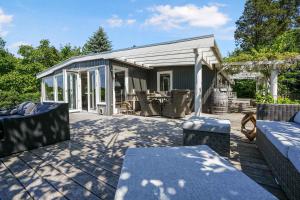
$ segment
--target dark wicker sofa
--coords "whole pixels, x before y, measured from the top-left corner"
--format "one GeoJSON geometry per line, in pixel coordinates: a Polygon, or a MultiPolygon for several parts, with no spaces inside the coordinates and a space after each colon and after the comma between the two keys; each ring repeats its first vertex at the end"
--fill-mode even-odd
{"type": "Polygon", "coordinates": [[[261,151],[277,180],[288,197],[288,198],[293,200],[300,199],[300,124],[294,122],[294,117],[299,110],[300,112],[300,105],[289,105],[267,104],[257,104],[257,134],[256,143],[260,151],[261,151]]]}
{"type": "Polygon", "coordinates": [[[68,104],[66,103],[38,103],[29,109],[31,110],[22,113],[18,112],[11,114],[11,112],[7,112],[7,114],[1,114],[0,119],[0,157],[8,156],[8,155],[19,152],[36,148],[43,146],[52,144],[70,139],[69,119],[68,104]]]}

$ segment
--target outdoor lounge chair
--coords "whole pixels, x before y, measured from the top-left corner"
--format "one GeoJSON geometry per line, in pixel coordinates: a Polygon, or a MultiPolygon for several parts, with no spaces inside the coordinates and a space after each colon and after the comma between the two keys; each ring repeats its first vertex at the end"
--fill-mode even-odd
{"type": "Polygon", "coordinates": [[[229,161],[221,157],[214,151],[206,145],[182,147],[159,147],[137,148],[129,148],[126,152],[115,196],[115,200],[148,200],[158,199],[189,200],[206,199],[215,200],[225,199],[238,200],[252,200],[256,199],[271,200],[278,199],[243,173],[235,168],[229,161]]]}
{"type": "Polygon", "coordinates": [[[70,139],[69,118],[68,105],[67,103],[40,103],[36,104],[29,102],[25,102],[9,112],[2,112],[0,119],[0,158],[11,154],[36,148],[52,144],[70,139]]]}
{"type": "Polygon", "coordinates": [[[186,111],[188,105],[189,99],[189,95],[190,91],[188,90],[172,90],[171,93],[171,98],[163,104],[162,109],[162,115],[166,117],[173,118],[181,118],[185,117],[186,111]]]}
{"type": "Polygon", "coordinates": [[[149,100],[147,99],[147,95],[146,91],[136,91],[137,98],[139,102],[141,109],[141,116],[156,116],[161,115],[161,103],[157,100],[149,100]]]}

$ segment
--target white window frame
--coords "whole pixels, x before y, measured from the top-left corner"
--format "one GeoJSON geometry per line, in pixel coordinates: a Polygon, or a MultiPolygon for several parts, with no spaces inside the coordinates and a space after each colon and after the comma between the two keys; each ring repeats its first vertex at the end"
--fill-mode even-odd
{"type": "Polygon", "coordinates": [[[54,76],[46,76],[48,77],[44,77],[42,80],[42,96],[43,102],[55,102],[55,85],[54,76]],[[53,90],[54,100],[46,100],[46,94],[45,83],[45,79],[49,79],[47,78],[52,78],[53,84],[53,90]]]}
{"type": "Polygon", "coordinates": [[[112,80],[113,86],[113,114],[118,114],[118,110],[116,108],[115,103],[116,105],[115,90],[115,70],[118,70],[125,71],[125,100],[129,99],[127,97],[129,89],[129,75],[128,68],[126,67],[117,66],[113,66],[113,82],[112,80]]]}
{"type": "Polygon", "coordinates": [[[64,81],[63,82],[63,100],[58,100],[58,92],[57,81],[57,77],[62,76],[63,80],[64,80],[64,78],[63,73],[60,73],[53,76],[54,81],[53,79],[54,85],[54,101],[57,102],[64,102],[64,94],[65,88],[64,81]]]}
{"type": "Polygon", "coordinates": [[[106,74],[107,66],[105,65],[100,65],[98,68],[96,75],[97,80],[96,83],[98,85],[98,89],[96,90],[98,90],[97,103],[99,105],[106,105],[107,103],[106,104],[107,100],[106,95],[108,90],[107,87],[107,72],[106,74]],[[104,68],[105,81],[104,85],[105,91],[105,101],[101,101],[100,91],[101,87],[100,74],[100,68],[104,68]],[[98,80],[98,84],[97,82],[98,80]]]}
{"type": "Polygon", "coordinates": [[[170,87],[169,91],[173,90],[173,71],[171,70],[167,71],[158,71],[157,74],[157,91],[160,92],[160,75],[165,74],[169,74],[170,76],[170,87]]]}

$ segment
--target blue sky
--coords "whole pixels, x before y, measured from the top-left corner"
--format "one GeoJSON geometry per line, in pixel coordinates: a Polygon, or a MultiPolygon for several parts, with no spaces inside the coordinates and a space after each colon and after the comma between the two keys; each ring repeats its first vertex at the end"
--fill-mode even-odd
{"type": "Polygon", "coordinates": [[[78,46],[82,46],[86,41],[99,26],[103,26],[113,44],[113,49],[117,49],[121,48],[185,38],[208,34],[215,34],[216,40],[224,57],[235,48],[233,35],[235,28],[235,21],[239,18],[242,13],[245,1],[243,0],[218,0],[214,1],[200,0],[189,1],[177,0],[168,1],[160,0],[112,0],[108,1],[96,0],[53,0],[49,1],[31,0],[0,0],[0,36],[4,38],[7,42],[7,48],[15,54],[20,44],[24,44],[37,45],[41,39],[49,39],[54,46],[58,47],[62,44],[68,43],[78,46]]]}

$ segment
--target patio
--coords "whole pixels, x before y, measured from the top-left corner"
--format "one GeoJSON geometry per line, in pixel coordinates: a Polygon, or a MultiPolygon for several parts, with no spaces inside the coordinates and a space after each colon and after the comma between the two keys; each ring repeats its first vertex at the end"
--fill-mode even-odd
{"type": "MultiPolygon", "coordinates": [[[[169,146],[180,146],[182,143],[182,131],[181,126],[182,120],[175,120],[160,118],[148,118],[136,116],[101,116],[89,113],[72,113],[70,116],[71,128],[71,141],[61,143],[37,149],[1,159],[0,166],[0,195],[1,199],[24,199],[28,198],[41,199],[55,199],[59,198],[76,199],[113,199],[119,176],[122,164],[122,157],[128,147],[169,146]]],[[[220,118],[230,119],[232,124],[231,143],[231,155],[230,161],[235,167],[241,170],[251,178],[281,199],[287,199],[275,181],[271,172],[257,148],[255,142],[249,142],[244,135],[240,134],[240,126],[241,114],[225,114],[221,116],[213,116],[220,118]]]]}

